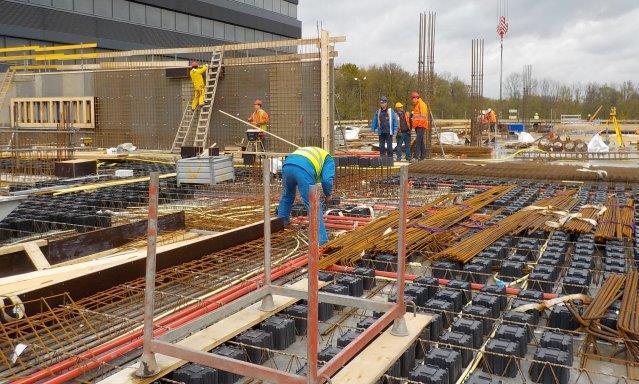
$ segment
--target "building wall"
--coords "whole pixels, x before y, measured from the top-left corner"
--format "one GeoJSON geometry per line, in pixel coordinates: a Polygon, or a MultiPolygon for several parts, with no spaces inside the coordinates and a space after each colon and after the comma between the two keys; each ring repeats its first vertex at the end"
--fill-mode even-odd
{"type": "Polygon", "coordinates": [[[297,4],[292,0],[151,0],[142,1],[109,0],[0,0],[0,47],[32,45],[71,44],[86,42],[97,42],[99,48],[109,50],[124,50],[163,47],[214,45],[229,42],[258,42],[301,37],[301,23],[297,18],[297,4]]]}
{"type": "MultiPolygon", "coordinates": [[[[145,149],[170,149],[185,107],[191,101],[192,89],[189,79],[167,79],[164,69],[35,74],[18,74],[14,81],[14,86],[6,101],[14,97],[69,97],[96,96],[96,127],[94,145],[98,147],[109,147],[128,142],[145,149]]],[[[225,66],[223,79],[219,83],[214,104],[208,145],[215,143],[222,148],[227,145],[239,144],[245,136],[247,126],[222,115],[216,111],[223,110],[244,119],[248,118],[253,110],[253,101],[258,98],[264,102],[264,107],[271,116],[270,131],[299,145],[321,145],[320,122],[320,61],[295,62],[225,66]]],[[[290,145],[271,139],[269,150],[284,152],[292,150],[290,145]]],[[[0,114],[0,123],[9,121],[9,107],[0,114]]]]}

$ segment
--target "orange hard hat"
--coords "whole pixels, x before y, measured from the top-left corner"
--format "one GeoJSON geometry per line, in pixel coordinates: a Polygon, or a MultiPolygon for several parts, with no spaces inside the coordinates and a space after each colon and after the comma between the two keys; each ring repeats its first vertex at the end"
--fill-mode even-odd
{"type": "Polygon", "coordinates": [[[197,61],[193,61],[192,60],[191,65],[192,68],[199,67],[199,63],[197,61]]]}
{"type": "Polygon", "coordinates": [[[420,96],[418,92],[414,91],[411,94],[411,98],[419,98],[420,96]]]}
{"type": "Polygon", "coordinates": [[[254,102],[254,105],[258,105],[262,106],[263,104],[261,100],[260,99],[256,99],[254,102]]]}

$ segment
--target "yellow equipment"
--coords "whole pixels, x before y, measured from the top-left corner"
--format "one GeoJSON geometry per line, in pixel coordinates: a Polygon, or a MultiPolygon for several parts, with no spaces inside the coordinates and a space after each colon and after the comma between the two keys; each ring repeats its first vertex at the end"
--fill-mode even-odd
{"type": "Polygon", "coordinates": [[[621,128],[619,123],[617,119],[617,114],[616,107],[611,107],[610,117],[608,121],[608,124],[612,124],[613,128],[614,127],[616,138],[617,143],[619,147],[624,148],[625,148],[625,142],[624,144],[621,128]]]}

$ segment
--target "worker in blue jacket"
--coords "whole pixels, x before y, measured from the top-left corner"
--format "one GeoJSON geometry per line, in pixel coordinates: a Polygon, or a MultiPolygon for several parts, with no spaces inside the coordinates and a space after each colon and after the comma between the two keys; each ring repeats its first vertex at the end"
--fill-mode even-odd
{"type": "MultiPolygon", "coordinates": [[[[283,189],[278,209],[278,216],[283,218],[285,224],[289,223],[292,206],[296,195],[296,188],[298,189],[303,202],[308,212],[310,212],[309,191],[311,186],[321,182],[323,192],[326,197],[330,197],[333,189],[333,182],[335,175],[335,165],[332,156],[326,151],[317,147],[302,147],[287,156],[282,167],[282,177],[283,189]]],[[[320,204],[319,213],[319,246],[329,241],[324,222],[322,209],[320,204]]]]}
{"type": "Polygon", "coordinates": [[[376,112],[372,119],[371,126],[371,130],[379,135],[379,157],[389,156],[393,157],[393,147],[392,149],[393,138],[398,130],[399,122],[398,115],[388,105],[388,100],[386,96],[382,96],[380,99],[380,107],[376,112]]]}

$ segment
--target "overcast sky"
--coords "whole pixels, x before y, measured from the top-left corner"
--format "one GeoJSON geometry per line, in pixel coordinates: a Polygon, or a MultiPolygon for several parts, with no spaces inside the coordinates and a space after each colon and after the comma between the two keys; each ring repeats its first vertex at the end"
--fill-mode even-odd
{"type": "MultiPolygon", "coordinates": [[[[437,73],[448,73],[470,83],[470,71],[471,39],[485,38],[485,96],[498,97],[499,87],[499,41],[495,31],[498,19],[498,0],[301,0],[298,14],[303,24],[304,37],[316,36],[318,20],[333,35],[346,35],[348,43],[338,45],[339,63],[350,62],[360,65],[380,64],[395,61],[411,72],[417,72],[419,12],[429,10],[437,12],[435,55],[435,69],[437,73]]],[[[510,29],[504,44],[504,77],[511,72],[521,72],[525,64],[533,65],[533,77],[547,77],[568,83],[639,81],[639,0],[510,0],[508,12],[510,29]]]]}

